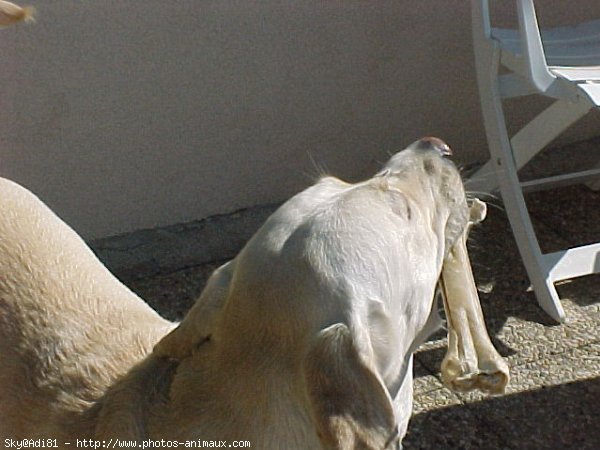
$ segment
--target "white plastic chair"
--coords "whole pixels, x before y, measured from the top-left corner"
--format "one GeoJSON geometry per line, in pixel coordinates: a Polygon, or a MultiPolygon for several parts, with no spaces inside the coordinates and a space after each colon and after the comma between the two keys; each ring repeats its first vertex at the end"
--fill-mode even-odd
{"type": "Polygon", "coordinates": [[[485,127],[491,159],[467,181],[467,188],[472,191],[491,192],[499,187],[514,235],[539,304],[551,317],[562,323],[566,318],[554,285],[556,281],[600,272],[600,243],[593,244],[542,255],[523,195],[524,191],[533,190],[589,181],[600,175],[600,169],[596,168],[572,174],[564,174],[521,183],[517,172],[522,167],[552,140],[592,109],[600,105],[600,20],[569,27],[554,28],[540,32],[532,0],[516,0],[519,22],[518,30],[492,28],[487,0],[472,0],[472,23],[477,76],[485,127]],[[502,104],[502,99],[537,94],[552,98],[556,101],[512,136],[508,136],[502,104]],[[500,66],[505,67],[511,73],[499,74],[500,66]]]}

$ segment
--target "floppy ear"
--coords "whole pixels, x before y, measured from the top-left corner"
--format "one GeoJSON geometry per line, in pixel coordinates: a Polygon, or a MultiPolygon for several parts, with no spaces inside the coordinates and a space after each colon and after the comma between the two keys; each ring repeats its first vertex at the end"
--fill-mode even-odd
{"type": "Polygon", "coordinates": [[[397,427],[389,394],[379,378],[362,360],[355,346],[349,329],[344,324],[335,324],[321,331],[313,343],[304,362],[304,371],[309,399],[311,403],[314,420],[323,448],[330,450],[354,450],[358,449],[371,450],[398,449],[400,445],[397,427]]]}
{"type": "Polygon", "coordinates": [[[155,345],[153,353],[157,356],[180,360],[190,356],[196,347],[210,338],[214,330],[215,324],[225,304],[229,292],[229,288],[233,272],[234,262],[228,262],[214,271],[200,297],[178,326],[155,345]]]}

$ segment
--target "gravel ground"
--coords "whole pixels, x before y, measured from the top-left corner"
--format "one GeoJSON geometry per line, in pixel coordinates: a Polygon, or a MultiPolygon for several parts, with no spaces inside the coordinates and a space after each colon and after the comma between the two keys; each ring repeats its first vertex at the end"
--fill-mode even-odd
{"type": "MultiPolygon", "coordinates": [[[[512,381],[504,396],[488,397],[477,394],[454,394],[440,384],[439,367],[445,352],[445,335],[439,332],[418,350],[415,363],[415,398],[414,413],[404,445],[410,449],[600,449],[600,276],[594,275],[562,283],[558,287],[568,319],[564,325],[557,325],[538,308],[533,293],[528,292],[528,280],[499,200],[492,199],[487,220],[473,231],[469,244],[471,257],[489,332],[501,354],[507,358],[511,368],[512,381]]],[[[580,185],[556,191],[539,192],[528,195],[528,203],[544,252],[574,245],[600,241],[600,194],[580,185]]],[[[144,276],[123,266],[116,274],[164,316],[173,320],[180,320],[197,298],[210,272],[232,255],[224,255],[224,260],[217,260],[170,272],[144,276]]],[[[250,235],[258,224],[254,220],[245,235],[250,235]]]]}

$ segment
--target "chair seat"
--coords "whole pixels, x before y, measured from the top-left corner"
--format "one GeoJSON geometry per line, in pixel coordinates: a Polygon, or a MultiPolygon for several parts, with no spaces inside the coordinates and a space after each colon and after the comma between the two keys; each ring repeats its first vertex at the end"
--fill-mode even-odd
{"type": "Polygon", "coordinates": [[[600,106],[600,66],[578,67],[564,67],[549,67],[550,72],[559,78],[575,83],[580,90],[584,91],[584,95],[590,100],[593,105],[600,106]]]}
{"type": "Polygon", "coordinates": [[[579,89],[583,90],[587,95],[590,100],[597,106],[600,106],[600,84],[596,83],[581,83],[577,85],[579,89]]]}
{"type": "MultiPolygon", "coordinates": [[[[600,19],[575,26],[555,28],[541,32],[545,56],[548,65],[548,69],[554,76],[576,84],[593,105],[600,106],[600,19]]],[[[519,31],[506,29],[494,28],[491,35],[500,45],[503,51],[513,55],[517,58],[506,57],[502,60],[512,69],[519,72],[521,63],[521,44],[519,31]]]]}
{"type": "MultiPolygon", "coordinates": [[[[600,66],[600,20],[595,20],[575,26],[561,27],[541,31],[541,35],[547,62],[549,66],[600,66]]],[[[521,44],[519,30],[494,28],[491,36],[500,43],[502,49],[516,55],[521,55],[521,44]]]]}
{"type": "Polygon", "coordinates": [[[572,67],[564,66],[550,66],[549,70],[555,75],[570,81],[579,82],[600,82],[600,66],[570,66],[572,67]]]}

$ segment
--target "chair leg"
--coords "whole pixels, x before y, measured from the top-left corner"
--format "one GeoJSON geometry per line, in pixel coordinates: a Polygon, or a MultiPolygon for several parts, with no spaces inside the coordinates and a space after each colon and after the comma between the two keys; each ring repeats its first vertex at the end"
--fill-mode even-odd
{"type": "MultiPolygon", "coordinates": [[[[511,139],[512,153],[518,171],[557,136],[587,114],[592,107],[586,102],[571,102],[564,100],[557,100],[516,133],[511,139]]],[[[494,163],[490,160],[479,169],[469,180],[466,187],[476,192],[494,192],[499,186],[497,179],[493,176],[494,170],[494,163]]]]}
{"type": "Polygon", "coordinates": [[[465,181],[465,189],[469,192],[473,192],[476,196],[478,193],[487,194],[491,194],[498,190],[498,182],[496,178],[496,173],[493,160],[489,160],[482,166],[465,181]]]}
{"type": "Polygon", "coordinates": [[[525,202],[518,177],[516,165],[506,127],[497,78],[499,62],[499,51],[496,47],[478,56],[478,80],[485,126],[491,156],[495,169],[505,207],[517,245],[536,295],[538,302],[542,309],[558,322],[564,322],[565,314],[545,263],[539,245],[525,202]]]}
{"type": "Polygon", "coordinates": [[[564,322],[565,316],[562,306],[549,272],[544,261],[539,245],[516,174],[516,167],[510,162],[501,167],[497,167],[499,178],[505,178],[500,183],[500,189],[512,230],[540,307],[554,319],[558,322],[564,322]]]}

